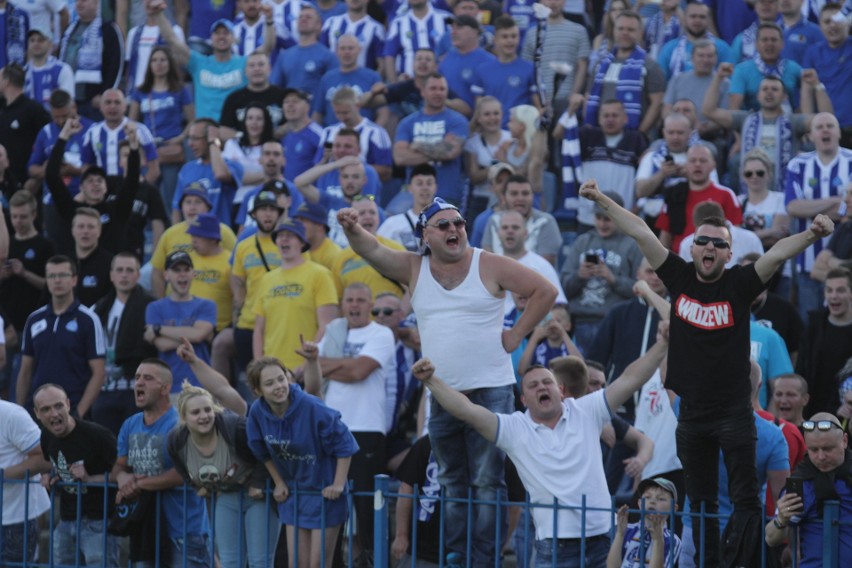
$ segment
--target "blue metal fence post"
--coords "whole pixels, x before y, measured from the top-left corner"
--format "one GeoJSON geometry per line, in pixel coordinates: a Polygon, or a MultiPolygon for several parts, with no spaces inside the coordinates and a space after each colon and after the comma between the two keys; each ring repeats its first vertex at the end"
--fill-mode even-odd
{"type": "Polygon", "coordinates": [[[838,566],[839,530],[839,501],[832,500],[824,502],[823,517],[823,568],[834,568],[838,566]]]}
{"type": "Polygon", "coordinates": [[[375,476],[374,483],[374,568],[388,568],[389,564],[388,551],[388,503],[386,497],[389,491],[389,475],[380,474],[375,476]]]}

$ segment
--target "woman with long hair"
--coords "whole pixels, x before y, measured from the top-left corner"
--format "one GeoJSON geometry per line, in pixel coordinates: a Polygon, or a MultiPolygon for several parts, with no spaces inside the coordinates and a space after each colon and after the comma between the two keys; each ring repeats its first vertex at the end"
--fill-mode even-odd
{"type": "Polygon", "coordinates": [[[152,50],[143,82],[140,87],[130,92],[129,118],[143,123],[151,132],[155,139],[162,176],[161,183],[161,192],[165,203],[171,203],[177,179],[178,171],[185,161],[184,142],[187,126],[194,120],[195,112],[193,100],[188,88],[183,83],[179,70],[168,47],[164,46],[155,46],[152,50]]]}
{"type": "Polygon", "coordinates": [[[790,226],[790,219],[786,211],[784,191],[776,191],[774,176],[774,165],[770,157],[760,149],[753,149],[745,156],[741,169],[741,178],[747,193],[739,197],[743,211],[743,227],[756,233],[767,250],[779,240],[789,234],[790,226]]]}
{"type": "Polygon", "coordinates": [[[465,156],[464,160],[466,171],[472,187],[472,197],[468,211],[468,217],[473,218],[496,200],[491,194],[487,178],[489,168],[500,161],[495,155],[504,143],[511,141],[512,137],[509,131],[501,128],[503,113],[502,105],[498,99],[492,96],[483,96],[477,101],[470,125],[470,134],[464,145],[465,156]]]}
{"type": "MultiPolygon", "coordinates": [[[[260,162],[262,145],[267,142],[275,141],[272,120],[266,107],[260,103],[252,102],[246,108],[240,129],[236,137],[230,139],[226,142],[222,151],[223,158],[239,162],[243,167],[244,172],[242,183],[242,188],[251,187],[263,182],[263,171],[260,162]]],[[[238,199],[243,193],[238,191],[238,199]]]]}

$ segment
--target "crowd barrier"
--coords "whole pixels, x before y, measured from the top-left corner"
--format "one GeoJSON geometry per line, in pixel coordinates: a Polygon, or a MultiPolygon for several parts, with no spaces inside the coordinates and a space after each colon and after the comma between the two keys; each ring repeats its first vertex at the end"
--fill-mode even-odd
{"type": "MultiPolygon", "coordinates": [[[[375,479],[374,491],[370,493],[349,492],[340,497],[347,500],[350,520],[354,518],[353,497],[373,496],[374,534],[373,568],[416,568],[424,566],[416,556],[411,554],[410,561],[397,562],[390,556],[390,546],[393,539],[391,513],[395,499],[410,499],[419,495],[418,486],[414,487],[413,495],[399,494],[392,489],[393,480],[386,475],[377,475],[375,479]]],[[[497,521],[495,525],[495,543],[504,542],[503,524],[508,506],[520,506],[523,512],[515,540],[523,543],[522,549],[528,549],[534,538],[534,533],[530,523],[523,522],[530,509],[538,507],[552,509],[555,530],[558,510],[581,510],[583,538],[581,542],[580,555],[581,565],[585,565],[585,527],[586,513],[595,509],[588,507],[584,495],[579,507],[560,506],[557,502],[547,505],[533,505],[528,502],[490,501],[476,500],[471,488],[466,499],[450,499],[441,494],[433,498],[442,506],[447,502],[461,502],[467,506],[467,549],[465,557],[471,558],[473,505],[497,506],[497,521]]],[[[824,506],[822,521],[823,529],[822,568],[836,568],[840,566],[839,550],[840,526],[852,525],[852,519],[841,519],[839,501],[827,501],[824,506]]],[[[46,530],[48,545],[40,550],[37,561],[7,562],[1,566],[32,568],[38,567],[65,568],[65,565],[54,562],[53,553],[54,530],[58,521],[58,493],[67,485],[60,482],[51,487],[51,509],[45,516],[42,533],[46,530]]],[[[342,537],[347,552],[341,556],[346,567],[356,566],[353,556],[355,533],[354,522],[345,524],[342,537]]],[[[5,480],[0,468],[0,511],[4,511],[4,489],[11,484],[24,484],[27,491],[44,491],[39,481],[28,478],[22,480],[5,480]]],[[[83,487],[114,489],[115,485],[107,480],[102,483],[83,483],[69,484],[76,488],[77,510],[77,534],[84,522],[80,515],[83,487]]],[[[442,518],[438,546],[439,568],[450,568],[444,548],[445,525],[442,518]]],[[[410,551],[416,551],[418,546],[417,508],[413,506],[410,535],[410,551]]],[[[277,517],[273,512],[272,489],[268,486],[265,496],[268,522],[278,523],[277,517]]],[[[699,529],[703,529],[706,519],[720,516],[707,514],[702,507],[701,511],[688,514],[699,529]]],[[[211,530],[209,542],[212,559],[215,540],[213,495],[208,501],[211,530]]],[[[297,509],[300,496],[317,494],[292,487],[289,499],[295,499],[297,509]]],[[[516,568],[530,568],[526,554],[516,554],[515,563],[516,568]]],[[[607,509],[612,519],[611,537],[615,530],[616,508],[613,500],[613,508],[607,509]]],[[[158,557],[163,543],[158,529],[155,540],[155,548],[158,557]]],[[[685,514],[671,512],[668,527],[675,527],[675,519],[685,514]]],[[[640,504],[640,509],[632,510],[642,522],[647,513],[640,504]]],[[[158,494],[155,507],[159,523],[162,519],[160,499],[158,494]]],[[[180,490],[186,498],[195,489],[185,484],[180,490]]],[[[499,553],[495,555],[495,568],[499,568],[506,563],[501,557],[499,553]]],[[[104,491],[104,514],[111,508],[107,498],[110,491],[104,491]]],[[[276,559],[274,566],[286,568],[286,555],[282,561],[276,559]]],[[[670,557],[665,560],[665,567],[675,566],[676,559],[670,557]]],[[[792,555],[794,568],[798,566],[794,541],[792,555]]],[[[765,545],[761,560],[761,568],[767,566],[765,545]]],[[[4,550],[4,531],[0,531],[0,551],[4,550]]],[[[241,533],[244,528],[242,516],[235,529],[241,533]]],[[[103,545],[106,550],[109,534],[103,532],[103,545]]],[[[294,550],[295,559],[299,557],[298,541],[294,550]]],[[[24,532],[24,550],[26,550],[28,535],[24,532]]],[[[187,529],[184,517],[183,528],[185,538],[187,529]]],[[[28,504],[25,508],[25,517],[29,518],[28,504]]],[[[186,555],[180,568],[186,568],[186,555]]],[[[85,566],[79,560],[73,567],[85,566]]],[[[321,558],[321,566],[325,565],[324,553],[321,558]]],[[[240,565],[246,565],[241,554],[240,565]]],[[[166,566],[158,561],[155,567],[166,566]]],[[[323,508],[322,519],[324,525],[325,513],[323,508]]],[[[645,557],[642,549],[639,557],[645,557]]],[[[844,559],[846,564],[852,559],[844,559]]]]}

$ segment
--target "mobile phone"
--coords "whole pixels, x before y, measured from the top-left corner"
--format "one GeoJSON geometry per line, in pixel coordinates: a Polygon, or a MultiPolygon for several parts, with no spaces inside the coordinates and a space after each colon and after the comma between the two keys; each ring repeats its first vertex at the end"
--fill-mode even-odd
{"type": "Polygon", "coordinates": [[[324,143],[324,148],[329,149],[330,149],[333,147],[333,143],[329,141],[328,141],[324,143]]]}
{"type": "Polygon", "coordinates": [[[785,489],[787,494],[794,494],[802,498],[803,492],[803,478],[790,477],[786,479],[785,489]]]}
{"type": "Polygon", "coordinates": [[[674,160],[672,155],[670,154],[666,154],[664,157],[664,161],[669,163],[673,163],[674,160]]]}
{"type": "Polygon", "coordinates": [[[599,255],[595,253],[586,253],[585,257],[585,261],[589,263],[596,264],[598,264],[600,261],[599,255]]]}

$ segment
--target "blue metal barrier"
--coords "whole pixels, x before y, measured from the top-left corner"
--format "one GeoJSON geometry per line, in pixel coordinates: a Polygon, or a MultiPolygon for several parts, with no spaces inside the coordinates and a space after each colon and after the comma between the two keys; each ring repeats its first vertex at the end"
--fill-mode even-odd
{"type": "MultiPolygon", "coordinates": [[[[375,477],[374,491],[359,493],[350,491],[345,495],[350,513],[350,522],[345,524],[346,530],[339,540],[348,544],[346,563],[349,567],[354,566],[353,550],[355,537],[353,497],[372,496],[374,505],[373,568],[389,568],[396,565],[396,560],[389,554],[392,523],[391,510],[396,499],[412,499],[410,531],[411,568],[418,568],[417,502],[421,498],[415,485],[413,495],[391,492],[391,479],[384,474],[375,477]]],[[[559,510],[580,510],[581,522],[580,557],[582,563],[586,557],[586,514],[596,509],[587,506],[586,497],[582,495],[580,507],[566,507],[555,503],[544,505],[534,505],[528,502],[485,501],[474,500],[472,490],[465,499],[450,499],[442,494],[437,499],[441,506],[450,501],[465,503],[468,507],[468,518],[466,554],[467,566],[471,564],[472,504],[494,505],[497,509],[495,532],[494,536],[498,554],[494,564],[496,568],[501,567],[500,548],[505,536],[502,530],[502,519],[508,507],[520,507],[524,519],[536,508],[553,509],[553,530],[556,535],[559,510]]],[[[822,564],[824,568],[840,567],[839,546],[841,526],[852,526],[852,519],[841,519],[839,501],[827,501],[824,505],[822,520],[822,564]]],[[[54,556],[53,542],[57,526],[54,521],[56,517],[57,491],[65,485],[60,482],[51,487],[51,506],[48,523],[49,537],[47,550],[40,550],[40,558],[47,561],[43,564],[33,563],[28,559],[3,565],[19,567],[60,566],[54,556]]],[[[76,534],[80,535],[83,521],[81,511],[83,487],[96,487],[104,490],[104,515],[108,511],[107,490],[116,486],[107,479],[100,483],[75,482],[77,503],[76,534]]],[[[26,495],[31,491],[44,491],[42,487],[28,476],[22,480],[5,480],[0,469],[0,511],[4,507],[4,484],[26,484],[26,495]]],[[[441,521],[439,542],[435,544],[439,551],[439,566],[443,568],[446,558],[444,525],[441,521]]],[[[270,508],[275,506],[271,486],[267,484],[265,501],[269,522],[275,522],[270,508]]],[[[695,527],[703,529],[705,520],[710,517],[703,509],[699,513],[691,513],[695,527]]],[[[525,544],[532,539],[529,523],[525,522],[517,527],[525,544]]],[[[529,564],[524,550],[516,550],[518,568],[526,568],[529,564]]],[[[674,539],[672,534],[665,566],[673,566],[677,559],[672,556],[674,539]]],[[[294,486],[291,497],[298,503],[301,496],[318,493],[302,491],[294,486]]],[[[159,526],[154,543],[156,558],[160,557],[161,546],[159,526]]],[[[323,529],[320,561],[323,566],[327,563],[323,529]]],[[[640,509],[630,511],[639,515],[640,523],[644,523],[647,512],[641,504],[640,509]]],[[[614,506],[607,510],[613,521],[610,536],[614,535],[616,510],[614,506]]],[[[187,567],[187,546],[183,546],[180,566],[187,567]]],[[[182,489],[184,506],[192,488],[185,484],[182,489]]],[[[674,526],[676,517],[685,515],[671,511],[669,515],[669,526],[674,526]]],[[[211,497],[210,519],[215,520],[215,497],[211,497]]],[[[792,543],[794,566],[798,566],[795,539],[792,543]]],[[[158,494],[155,509],[159,519],[162,504],[158,494]]],[[[186,544],[187,520],[185,516],[182,520],[184,539],[186,544]]],[[[210,552],[213,559],[215,533],[210,538],[210,552]]],[[[766,550],[764,546],[761,556],[761,566],[766,566],[766,550]]],[[[244,531],[245,520],[240,520],[234,530],[244,531]]],[[[4,550],[4,531],[0,531],[0,551],[4,550]]],[[[293,551],[294,558],[299,558],[298,538],[293,551]]],[[[241,549],[239,557],[240,566],[245,565],[246,560],[241,549]]],[[[640,558],[645,556],[644,542],[640,541],[640,558]]],[[[108,535],[104,531],[103,545],[106,551],[108,535]]],[[[321,512],[322,526],[325,527],[325,508],[321,512]]],[[[268,559],[271,545],[267,538],[266,549],[268,559]]],[[[73,566],[78,567],[81,563],[79,553],[73,566]]],[[[24,530],[24,551],[29,537],[24,530]]],[[[557,542],[553,539],[553,550],[555,559],[557,542]]],[[[238,510],[242,511],[242,494],[238,510]]],[[[107,566],[105,557],[100,566],[107,566]]],[[[705,552],[701,542],[701,556],[705,552]]],[[[24,515],[28,517],[28,504],[24,515]]],[[[81,548],[78,540],[77,551],[81,548]]]]}

